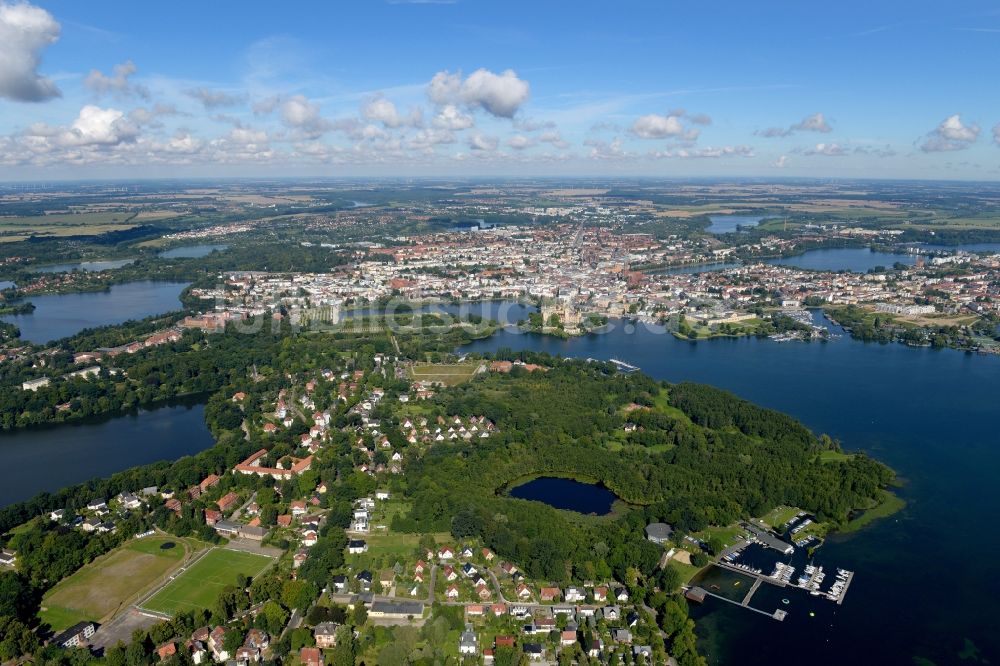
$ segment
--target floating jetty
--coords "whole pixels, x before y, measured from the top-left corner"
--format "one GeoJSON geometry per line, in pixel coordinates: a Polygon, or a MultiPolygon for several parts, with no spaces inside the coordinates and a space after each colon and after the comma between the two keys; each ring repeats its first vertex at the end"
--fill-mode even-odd
{"type": "MultiPolygon", "coordinates": [[[[702,603],[706,597],[712,597],[765,616],[779,621],[783,621],[787,614],[785,610],[776,609],[772,614],[748,605],[749,600],[756,588],[749,593],[742,603],[711,592],[696,586],[685,589],[685,596],[690,600],[702,603]]],[[[759,585],[760,581],[758,580],[755,585],[759,585]]]]}
{"type": "Polygon", "coordinates": [[[608,360],[617,367],[620,371],[627,372],[634,372],[640,370],[639,367],[614,358],[608,360]]]}

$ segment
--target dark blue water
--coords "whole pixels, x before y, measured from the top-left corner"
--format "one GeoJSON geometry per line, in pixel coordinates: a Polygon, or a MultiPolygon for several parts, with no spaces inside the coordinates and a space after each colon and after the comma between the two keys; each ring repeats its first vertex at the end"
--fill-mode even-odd
{"type": "Polygon", "coordinates": [[[58,273],[76,270],[91,272],[116,269],[133,263],[136,259],[130,259],[95,261],[59,264],[36,267],[29,269],[39,273],[58,273]]]}
{"type": "Polygon", "coordinates": [[[803,660],[812,664],[913,664],[913,658],[929,658],[938,664],[956,663],[967,638],[994,663],[1000,662],[1000,577],[996,572],[1000,532],[995,526],[1000,500],[1000,440],[996,426],[1000,403],[1000,357],[970,355],[958,351],[861,343],[843,335],[825,343],[778,343],[765,339],[723,339],[695,342],[678,341],[658,327],[637,326],[630,335],[621,322],[612,322],[611,332],[564,340],[505,331],[462,347],[461,352],[529,349],[576,357],[615,358],[640,366],[648,375],[672,381],[692,380],[716,385],[762,405],[794,415],[818,433],[829,433],[850,450],[864,450],[896,469],[906,485],[898,492],[909,504],[903,511],[860,532],[831,538],[819,551],[818,560],[858,572],[842,607],[825,602],[818,618],[794,611],[781,623],[719,601],[696,608],[703,648],[713,663],[783,664],[803,660]]]}
{"type": "Polygon", "coordinates": [[[970,243],[954,245],[926,244],[919,244],[919,248],[931,251],[945,251],[988,252],[1000,252],[1000,243],[992,242],[986,242],[982,243],[970,243]]]}
{"type": "Polygon", "coordinates": [[[725,270],[729,268],[733,268],[742,265],[735,262],[715,262],[711,263],[697,264],[670,268],[649,270],[644,272],[651,274],[671,275],[686,274],[695,274],[725,270]]]}
{"type": "Polygon", "coordinates": [[[369,307],[345,310],[340,313],[342,319],[356,318],[366,316],[378,316],[395,313],[400,315],[414,313],[435,315],[446,322],[453,322],[457,319],[464,320],[471,316],[477,316],[487,321],[496,321],[505,327],[513,327],[519,322],[528,318],[529,313],[538,311],[536,306],[516,302],[491,300],[456,304],[433,304],[412,308],[402,304],[398,307],[369,307]]]}
{"type": "Polygon", "coordinates": [[[867,248],[826,248],[822,249],[810,250],[798,255],[767,260],[769,264],[789,266],[808,270],[827,271],[848,271],[862,273],[878,266],[890,268],[897,262],[909,265],[915,265],[917,255],[902,253],[890,253],[873,251],[867,248]]]}
{"type": "Polygon", "coordinates": [[[229,245],[221,244],[198,244],[200,245],[179,246],[163,251],[158,255],[162,258],[200,258],[208,255],[217,250],[221,252],[227,249],[229,245]]]}
{"type": "Polygon", "coordinates": [[[10,315],[0,318],[20,327],[22,339],[37,343],[43,343],[75,334],[86,328],[115,324],[179,309],[181,305],[178,297],[188,283],[140,281],[110,286],[108,291],[83,293],[38,295],[27,298],[37,307],[31,314],[10,315]]]}
{"type": "Polygon", "coordinates": [[[511,497],[542,502],[558,509],[563,509],[585,514],[604,515],[610,513],[616,497],[612,492],[602,486],[582,482],[572,479],[556,477],[538,477],[508,490],[511,497]]]}
{"type": "Polygon", "coordinates": [[[131,467],[161,460],[169,460],[196,453],[213,445],[214,441],[204,421],[203,405],[195,404],[165,406],[105,420],[67,424],[12,432],[0,432],[0,452],[7,472],[0,487],[0,506],[28,499],[42,491],[53,491],[94,478],[106,476],[131,467]]]}
{"type": "Polygon", "coordinates": [[[765,216],[747,215],[710,215],[709,219],[711,223],[707,230],[709,233],[718,234],[728,233],[737,231],[737,227],[745,227],[745,228],[757,226],[760,222],[767,218],[765,216]]]}

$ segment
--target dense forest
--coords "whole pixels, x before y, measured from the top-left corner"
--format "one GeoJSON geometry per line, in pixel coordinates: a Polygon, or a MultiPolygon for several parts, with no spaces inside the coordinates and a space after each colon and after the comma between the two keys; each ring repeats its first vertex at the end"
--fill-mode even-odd
{"type": "Polygon", "coordinates": [[[479,536],[501,555],[524,563],[532,576],[562,581],[611,574],[621,576],[631,567],[650,575],[658,555],[644,539],[642,528],[649,520],[666,521],[683,533],[760,514],[779,504],[802,506],[826,520],[845,521],[851,509],[871,506],[894,476],[889,469],[861,454],[837,463],[820,463],[815,453],[830,445],[790,417],[755,406],[715,388],[686,384],[667,386],[638,373],[623,376],[605,364],[536,358],[552,366],[548,372],[528,374],[520,371],[453,388],[437,397],[446,413],[463,416],[484,415],[498,425],[499,434],[484,443],[439,445],[411,464],[407,491],[415,503],[408,516],[397,518],[393,528],[414,531],[450,530],[457,536],[479,536]],[[504,496],[504,487],[519,478],[536,474],[559,474],[599,481],[635,507],[621,520],[595,528],[548,507],[504,496]],[[632,433],[624,431],[626,420],[642,426],[632,433]]]}

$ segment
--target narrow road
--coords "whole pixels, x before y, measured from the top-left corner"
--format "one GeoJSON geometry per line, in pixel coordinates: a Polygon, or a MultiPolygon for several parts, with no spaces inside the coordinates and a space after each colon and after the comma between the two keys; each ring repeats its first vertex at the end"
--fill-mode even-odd
{"type": "Polygon", "coordinates": [[[302,615],[298,609],[294,609],[291,614],[288,623],[279,637],[279,640],[285,637],[288,632],[298,628],[301,624],[302,620],[302,615]]]}
{"type": "Polygon", "coordinates": [[[496,590],[499,602],[502,603],[508,603],[503,594],[502,589],[498,580],[496,576],[492,570],[487,568],[487,572],[489,575],[496,590]]]}

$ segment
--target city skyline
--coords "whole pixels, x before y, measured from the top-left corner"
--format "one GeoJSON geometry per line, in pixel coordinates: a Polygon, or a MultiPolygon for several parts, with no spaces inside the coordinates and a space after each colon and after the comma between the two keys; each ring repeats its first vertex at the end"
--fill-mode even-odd
{"type": "Polygon", "coordinates": [[[221,6],[82,5],[68,2],[0,2],[0,33],[7,51],[0,55],[0,178],[6,181],[137,177],[346,176],[569,176],[894,178],[994,180],[1000,177],[1000,103],[987,82],[1000,38],[1000,13],[982,2],[965,2],[943,14],[931,3],[843,4],[836,7],[745,7],[732,2],[711,10],[643,2],[574,5],[574,13],[549,5],[400,0],[316,7],[297,14],[255,3],[238,13],[221,6]]]}

